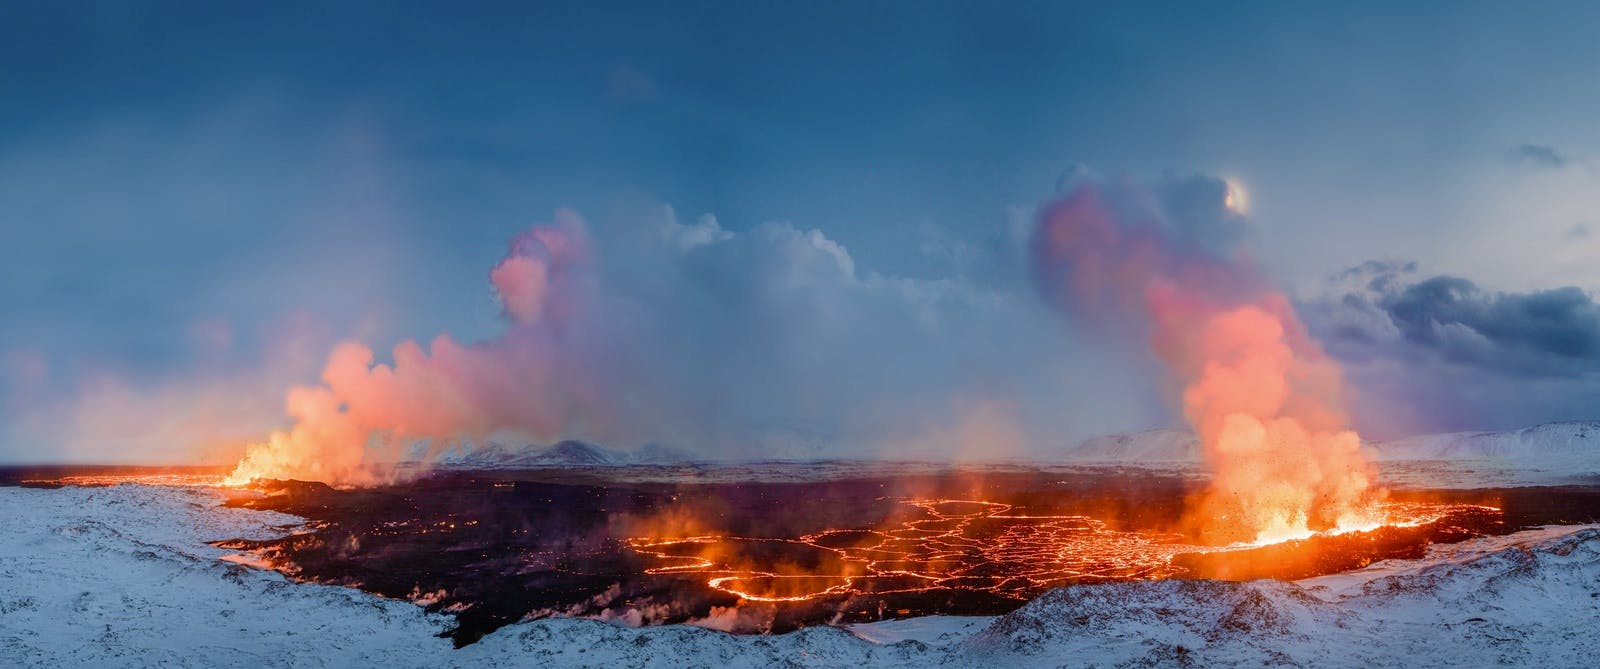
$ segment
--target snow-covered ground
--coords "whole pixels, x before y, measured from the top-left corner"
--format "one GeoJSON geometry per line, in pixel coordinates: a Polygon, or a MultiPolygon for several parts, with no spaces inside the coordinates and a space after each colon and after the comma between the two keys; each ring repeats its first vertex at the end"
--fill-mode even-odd
{"type": "Polygon", "coordinates": [[[932,617],[843,628],[819,627],[776,636],[739,636],[688,626],[627,628],[592,620],[545,620],[508,626],[461,650],[435,636],[449,621],[406,602],[386,600],[347,588],[289,583],[277,574],[221,561],[226,552],[203,543],[211,539],[291,533],[297,518],[220,507],[221,494],[211,489],[125,485],[107,488],[0,489],[0,635],[0,665],[34,667],[85,666],[386,666],[806,667],[1287,665],[1294,666],[1592,666],[1600,648],[1600,528],[1562,527],[1433,548],[1426,560],[1381,562],[1361,571],[1291,583],[1268,581],[1237,583],[1174,580],[1081,586],[1053,590],[1011,614],[992,618],[932,617]]]}

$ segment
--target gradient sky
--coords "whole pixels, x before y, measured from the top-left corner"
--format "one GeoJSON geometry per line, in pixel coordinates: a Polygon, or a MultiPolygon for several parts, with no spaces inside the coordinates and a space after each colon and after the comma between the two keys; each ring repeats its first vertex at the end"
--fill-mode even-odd
{"type": "MultiPolygon", "coordinates": [[[[703,342],[670,378],[696,378],[686,368],[721,368],[702,393],[729,444],[778,433],[825,441],[920,439],[922,424],[890,438],[876,421],[937,414],[951,401],[975,407],[975,431],[1014,421],[1024,451],[1045,451],[1093,434],[1171,424],[1138,361],[1116,361],[1070,335],[1037,301],[1005,247],[1069,172],[1154,183],[1168,175],[1224,176],[1249,190],[1254,255],[1291,293],[1359,390],[1357,425],[1378,436],[1600,417],[1600,194],[1594,157],[1600,154],[1600,8],[1591,3],[1110,3],[766,3],[307,3],[14,3],[0,7],[0,461],[177,461],[210,444],[235,446],[282,424],[283,390],[312,380],[334,342],[354,337],[379,349],[445,332],[467,342],[495,335],[503,324],[485,275],[512,235],[568,206],[589,221],[607,280],[656,316],[682,315],[669,336],[703,342]],[[859,303],[839,326],[860,339],[804,354],[841,363],[763,381],[762,373],[794,361],[793,349],[715,338],[733,330],[802,334],[816,316],[775,315],[745,289],[789,261],[794,241],[849,259],[851,284],[803,303],[859,303]],[[703,215],[745,244],[710,266],[659,259],[639,231],[697,225],[703,215]],[[783,382],[810,398],[834,385],[916,398],[855,417],[824,401],[797,411],[793,395],[741,390],[783,382]],[[934,312],[873,301],[945,290],[934,312]],[[929,338],[905,328],[928,318],[963,324],[929,338]],[[934,374],[910,354],[945,360],[934,374]]],[[[674,428],[668,436],[628,430],[618,439],[675,439],[692,448],[708,436],[674,428]]]]}

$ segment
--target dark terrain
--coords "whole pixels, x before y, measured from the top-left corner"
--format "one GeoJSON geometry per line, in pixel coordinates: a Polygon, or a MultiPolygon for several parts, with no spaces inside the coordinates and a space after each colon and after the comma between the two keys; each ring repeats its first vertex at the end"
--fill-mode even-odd
{"type": "MultiPolygon", "coordinates": [[[[664,562],[627,547],[628,537],[709,534],[751,538],[790,539],[827,530],[883,528],[906,519],[906,498],[978,499],[1012,504],[1032,515],[1081,514],[1105,521],[1107,530],[1170,533],[1185,501],[1199,486],[1193,479],[1142,474],[972,473],[958,472],[794,483],[701,483],[601,482],[592,471],[440,472],[403,486],[341,492],[316,483],[274,482],[232,504],[295,514],[313,520],[309,533],[267,542],[222,541],[219,546],[258,553],[276,568],[298,579],[353,586],[389,597],[408,598],[456,615],[459,626],[450,633],[458,645],[472,642],[494,629],[525,618],[554,615],[637,616],[632,622],[669,623],[707,617],[717,608],[740,605],[739,597],[710,587],[701,573],[646,573],[664,562]]],[[[1191,553],[1174,556],[1168,576],[1238,579],[1270,577],[1293,579],[1357,568],[1382,558],[1419,557],[1427,545],[1547,524],[1588,522],[1600,516],[1600,487],[1395,492],[1393,500],[1488,505],[1502,509],[1457,512],[1436,523],[1220,553],[1191,553]]],[[[832,594],[794,602],[743,602],[735,631],[783,631],[809,625],[934,614],[987,615],[1011,611],[1042,588],[1003,595],[981,589],[946,587],[906,592],[832,594]]],[[[791,542],[747,542],[756,548],[738,557],[777,573],[828,572],[817,552],[791,542]]]]}

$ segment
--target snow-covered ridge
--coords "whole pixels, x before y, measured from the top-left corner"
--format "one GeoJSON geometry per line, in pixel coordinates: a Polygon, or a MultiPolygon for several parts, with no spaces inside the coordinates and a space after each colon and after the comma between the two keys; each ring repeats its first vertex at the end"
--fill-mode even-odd
{"type": "Polygon", "coordinates": [[[209,489],[127,486],[51,490],[0,488],[0,513],[10,522],[0,544],[0,654],[9,666],[298,666],[807,667],[1284,665],[1289,666],[1458,666],[1502,663],[1525,666],[1589,666],[1600,646],[1600,528],[1563,527],[1431,548],[1426,559],[1382,562],[1360,571],[1297,582],[1153,581],[1080,586],[1053,590],[1011,614],[994,618],[928,618],[843,628],[821,627],[775,636],[739,636],[687,626],[627,628],[592,620],[545,620],[508,626],[459,651],[436,635],[449,621],[406,602],[386,600],[347,588],[289,583],[278,575],[223,562],[205,540],[291,532],[294,517],[219,507],[220,493],[209,489]]]}

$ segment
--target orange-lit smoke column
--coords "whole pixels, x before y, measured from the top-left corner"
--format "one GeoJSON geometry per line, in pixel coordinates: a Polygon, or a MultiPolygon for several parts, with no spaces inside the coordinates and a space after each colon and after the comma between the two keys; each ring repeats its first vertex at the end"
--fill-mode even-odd
{"type": "MultiPolygon", "coordinates": [[[[1192,529],[1210,542],[1264,542],[1303,536],[1319,530],[1360,528],[1377,522],[1370,471],[1343,407],[1340,369],[1306,333],[1285,295],[1270,288],[1243,252],[1201,246],[1146,192],[1113,193],[1136,203],[1110,206],[1098,186],[1086,185],[1042,211],[1032,242],[1033,270],[1042,290],[1086,330],[1121,336],[1133,331],[1146,338],[1180,390],[1183,413],[1199,434],[1213,479],[1208,493],[1190,505],[1187,518],[1192,529]]],[[[1226,192],[1218,190],[1212,216],[1239,216],[1226,208],[1226,192]]]]}
{"type": "Polygon", "coordinates": [[[319,385],[293,388],[287,395],[287,411],[294,425],[249,448],[226,484],[237,485],[259,478],[316,480],[336,485],[363,485],[381,482],[389,476],[381,465],[401,458],[412,444],[426,440],[435,448],[462,439],[478,439],[502,429],[540,438],[559,436],[564,428],[607,415],[602,368],[584,363],[596,358],[589,346],[600,337],[585,329],[583,314],[590,279],[587,236],[583,222],[572,212],[562,211],[554,224],[534,226],[516,237],[489,277],[507,320],[507,330],[498,337],[466,345],[442,334],[427,347],[409,340],[394,347],[392,364],[375,364],[374,351],[359,342],[342,342],[329,356],[319,385]]]}

